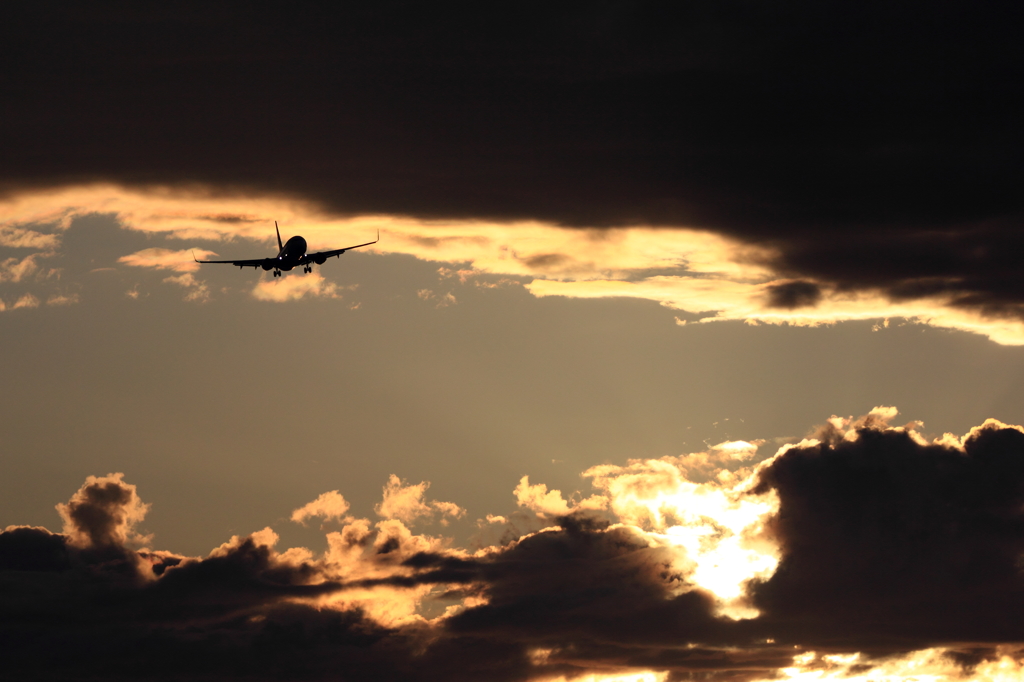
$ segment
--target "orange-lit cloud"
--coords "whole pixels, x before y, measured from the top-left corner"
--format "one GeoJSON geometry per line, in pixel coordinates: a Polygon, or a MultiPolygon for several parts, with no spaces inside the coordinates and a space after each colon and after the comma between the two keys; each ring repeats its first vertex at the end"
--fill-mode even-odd
{"type": "Polygon", "coordinates": [[[124,473],[113,473],[103,477],[89,476],[83,485],[66,504],[58,504],[56,508],[64,521],[64,532],[72,543],[82,547],[96,547],[100,548],[126,545],[130,541],[141,541],[145,539],[135,533],[135,526],[144,519],[151,506],[142,502],[136,491],[136,487],[123,481],[124,473]]]}
{"type": "MultiPolygon", "coordinates": [[[[135,632],[147,642],[146,660],[167,667],[190,641],[223,653],[224,633],[275,660],[280,635],[298,632],[309,660],[325,662],[314,680],[371,663],[363,677],[439,681],[434,671],[467,664],[490,680],[514,658],[521,680],[660,680],[689,675],[712,679],[779,680],[1020,681],[1024,668],[1017,613],[1024,599],[1019,570],[1023,428],[990,420],[961,437],[923,438],[915,423],[895,427],[896,408],[880,406],[860,418],[834,416],[804,439],[764,459],[763,442],[729,441],[699,453],[594,467],[585,472],[598,493],[578,502],[524,477],[513,492],[522,509],[550,518],[545,525],[476,552],[458,548],[452,539],[415,533],[407,523],[460,508],[426,500],[427,481],[410,486],[392,475],[383,489],[379,522],[350,517],[341,492],[331,491],[294,511],[292,520],[331,519],[344,525],[326,534],[327,549],[321,555],[303,547],[278,548],[280,537],[272,527],[232,537],[201,558],[133,547],[148,541],[136,531],[150,508],[121,474],[89,478],[60,510],[65,533],[14,525],[0,532],[0,576],[11,589],[0,591],[0,631],[31,622],[98,642],[135,632]],[[75,629],[72,615],[84,593],[95,605],[88,632],[75,629]]],[[[5,666],[39,664],[7,648],[5,666]]],[[[515,513],[487,518],[490,526],[508,522],[515,513]]],[[[99,661],[78,657],[77,663],[92,671],[99,661]]]]}
{"type": "MultiPolygon", "coordinates": [[[[163,188],[131,190],[111,185],[85,185],[11,195],[0,201],[0,207],[8,217],[7,230],[30,230],[22,225],[45,222],[66,226],[75,216],[98,212],[115,214],[124,228],[189,240],[251,240],[264,244],[253,251],[256,256],[276,243],[271,223],[278,219],[284,235],[302,233],[312,250],[335,248],[370,238],[381,229],[381,242],[360,251],[409,254],[426,261],[459,264],[459,279],[467,280],[478,274],[520,278],[534,295],[580,298],[629,297],[653,300],[671,308],[699,315],[702,321],[739,320],[755,323],[812,326],[850,320],[904,318],[930,325],[982,334],[1001,344],[1024,344],[1024,323],[1011,316],[986,315],[973,308],[957,305],[951,295],[937,293],[896,301],[881,292],[837,290],[805,280],[793,280],[771,270],[773,251],[705,230],[676,228],[566,229],[538,222],[492,223],[468,220],[424,220],[387,215],[329,216],[310,203],[283,196],[228,196],[201,191],[163,188]]],[[[336,296],[330,284],[287,276],[280,281],[259,283],[252,294],[260,300],[285,301],[311,296],[336,296]]],[[[122,262],[187,271],[195,266],[183,251],[149,249],[123,257],[122,262]]],[[[442,305],[454,302],[444,294],[429,293],[442,305]]]]}
{"type": "Polygon", "coordinates": [[[326,521],[340,520],[344,517],[350,506],[341,494],[336,489],[322,494],[314,500],[292,512],[291,521],[305,525],[309,518],[317,517],[322,518],[326,521]]]}
{"type": "Polygon", "coordinates": [[[27,293],[17,298],[11,307],[12,310],[27,308],[34,308],[39,307],[40,303],[39,299],[30,293],[27,293]]]}
{"type": "Polygon", "coordinates": [[[272,302],[284,302],[309,298],[340,298],[337,285],[327,280],[317,272],[309,274],[289,276],[271,279],[265,279],[259,282],[251,292],[252,296],[258,300],[272,302]]]}
{"type": "Polygon", "coordinates": [[[183,287],[188,290],[184,300],[202,302],[209,299],[209,289],[205,282],[201,280],[197,280],[191,272],[186,272],[180,275],[164,278],[163,282],[177,285],[183,287]]]}
{"type": "Polygon", "coordinates": [[[0,246],[15,248],[28,248],[42,250],[54,250],[60,243],[60,235],[39,232],[34,230],[7,225],[0,225],[0,246]]]}
{"type": "MultiPolygon", "coordinates": [[[[821,654],[811,651],[794,656],[793,665],[781,670],[783,681],[809,682],[819,680],[840,680],[848,682],[1019,682],[1024,679],[1024,649],[1014,646],[997,647],[994,659],[982,661],[968,670],[956,657],[956,651],[946,648],[932,648],[913,652],[881,661],[873,661],[859,653],[845,654],[821,654]]],[[[769,682],[767,678],[755,682],[769,682]]],[[[772,681],[781,679],[775,676],[772,681]]]]}
{"type": "Polygon", "coordinates": [[[7,282],[20,282],[39,271],[36,253],[20,259],[16,258],[7,258],[0,262],[0,283],[7,282]]]}
{"type": "Polygon", "coordinates": [[[162,248],[149,248],[119,258],[118,262],[137,267],[148,267],[158,269],[167,269],[183,273],[194,272],[200,270],[200,264],[193,259],[206,259],[215,254],[214,252],[201,249],[188,249],[176,251],[162,248]]]}
{"type": "MultiPolygon", "coordinates": [[[[632,460],[627,466],[599,465],[584,472],[596,488],[606,492],[610,508],[623,522],[643,528],[670,546],[679,548],[681,561],[692,565],[691,581],[696,585],[713,593],[719,600],[719,612],[734,618],[750,618],[758,614],[745,600],[745,585],[749,580],[769,578],[778,565],[780,550],[772,538],[765,533],[765,524],[778,510],[778,499],[770,493],[758,498],[749,494],[753,472],[739,480],[730,475],[724,485],[716,477],[704,482],[694,482],[687,477],[687,465],[694,459],[707,459],[706,452],[678,459],[669,457],[658,460],[632,460]]],[[[730,454],[740,449],[730,442],[717,448],[730,454]]]]}
{"type": "Polygon", "coordinates": [[[549,519],[567,515],[575,511],[601,510],[608,507],[608,499],[601,495],[594,495],[579,501],[565,501],[560,490],[548,490],[547,485],[542,483],[531,485],[528,476],[523,476],[514,491],[518,504],[549,519]]]}
{"type": "Polygon", "coordinates": [[[425,481],[418,484],[408,485],[395,475],[391,475],[384,489],[382,502],[375,507],[376,513],[386,519],[396,519],[408,524],[423,519],[429,520],[438,512],[444,517],[460,518],[466,511],[453,502],[432,501],[428,503],[424,501],[425,492],[431,483],[425,481]]]}
{"type": "Polygon", "coordinates": [[[71,295],[54,295],[47,298],[46,305],[51,306],[63,306],[78,303],[79,299],[78,294],[73,294],[71,295]]]}

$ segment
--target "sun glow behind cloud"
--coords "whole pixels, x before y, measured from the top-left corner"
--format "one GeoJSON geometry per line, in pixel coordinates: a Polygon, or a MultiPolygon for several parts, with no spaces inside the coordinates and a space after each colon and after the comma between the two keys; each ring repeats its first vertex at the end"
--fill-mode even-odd
{"type": "MultiPolygon", "coordinates": [[[[740,477],[726,469],[721,470],[722,476],[703,482],[694,482],[687,478],[686,462],[703,458],[707,453],[656,460],[632,460],[627,466],[601,465],[590,469],[582,474],[591,479],[595,487],[606,492],[610,509],[622,522],[644,528],[671,546],[681,549],[681,561],[694,564],[689,580],[697,586],[713,593],[718,601],[720,613],[731,618],[754,618],[759,613],[746,603],[744,585],[752,579],[766,579],[774,572],[779,560],[779,549],[764,532],[765,523],[778,509],[778,499],[772,494],[753,496],[748,492],[756,470],[749,468],[740,477]]],[[[717,446],[728,458],[735,456],[735,442],[717,446]]]]}
{"type": "MultiPolygon", "coordinates": [[[[114,213],[125,228],[184,240],[253,241],[263,244],[238,255],[247,258],[264,256],[277,245],[270,225],[277,219],[285,233],[302,233],[312,250],[327,249],[373,238],[379,228],[384,239],[362,251],[408,254],[432,262],[465,264],[459,276],[496,275],[518,278],[533,295],[581,298],[630,297],[652,300],[699,317],[699,321],[739,320],[754,323],[812,326],[848,320],[903,318],[935,326],[982,334],[1001,344],[1024,345],[1024,323],[1008,317],[988,316],[952,305],[952,300],[938,295],[894,302],[878,291],[843,292],[809,282],[790,280],[771,270],[772,251],[705,230],[677,228],[566,229],[538,222],[501,223],[467,220],[425,220],[389,215],[329,216],[309,202],[286,196],[230,196],[201,188],[179,189],[160,187],[137,190],[108,185],[87,185],[21,192],[0,200],[3,242],[20,247],[55,249],[60,237],[30,229],[33,224],[53,224],[66,228],[74,217],[92,213],[114,213]],[[793,293],[783,306],[772,300],[782,291],[793,293]],[[814,288],[813,295],[798,295],[800,287],[814,288]]],[[[261,283],[251,293],[260,300],[286,301],[311,296],[335,296],[329,284],[261,283]]],[[[188,248],[177,251],[149,249],[121,258],[127,264],[187,271],[195,266],[188,248]]]]}

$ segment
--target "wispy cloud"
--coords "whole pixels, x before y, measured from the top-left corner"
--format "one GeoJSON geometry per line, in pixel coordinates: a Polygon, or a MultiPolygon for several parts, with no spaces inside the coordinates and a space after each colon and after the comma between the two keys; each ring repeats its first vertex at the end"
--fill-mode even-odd
{"type": "Polygon", "coordinates": [[[7,282],[11,282],[15,283],[23,281],[39,271],[39,266],[37,262],[38,254],[32,254],[21,259],[15,258],[7,258],[0,262],[0,283],[7,282]]]}
{"type": "Polygon", "coordinates": [[[0,225],[0,246],[15,248],[28,248],[40,250],[54,250],[60,243],[60,235],[40,232],[35,230],[8,225],[0,225]]]}
{"type": "Polygon", "coordinates": [[[209,289],[205,281],[196,279],[194,275],[190,272],[186,272],[180,275],[164,278],[162,282],[174,284],[186,288],[188,292],[185,297],[185,301],[190,301],[203,302],[209,300],[209,289]]]}
{"type": "Polygon", "coordinates": [[[201,249],[188,249],[176,251],[163,248],[149,248],[119,258],[118,262],[137,267],[148,267],[158,269],[166,269],[184,273],[199,271],[200,265],[194,259],[205,259],[214,254],[213,252],[201,249]]]}
{"type": "Polygon", "coordinates": [[[75,293],[70,295],[54,295],[47,298],[46,305],[51,306],[66,306],[75,304],[79,302],[79,296],[75,293]]]}
{"type": "Polygon", "coordinates": [[[26,293],[17,299],[12,306],[12,309],[29,308],[34,308],[39,307],[40,303],[38,298],[30,293],[26,293]]]}

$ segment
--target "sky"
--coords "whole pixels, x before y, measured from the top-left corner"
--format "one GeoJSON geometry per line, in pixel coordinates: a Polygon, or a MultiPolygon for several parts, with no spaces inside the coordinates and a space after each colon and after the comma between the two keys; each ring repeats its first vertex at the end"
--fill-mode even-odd
{"type": "Polygon", "coordinates": [[[372,9],[188,3],[4,3],[0,13],[0,480],[0,679],[481,680],[619,682],[817,680],[1024,680],[1024,327],[1021,9],[1008,3],[714,3],[373,4],[372,9]],[[275,255],[274,221],[318,252],[378,240],[302,274],[195,262],[275,255]]]}

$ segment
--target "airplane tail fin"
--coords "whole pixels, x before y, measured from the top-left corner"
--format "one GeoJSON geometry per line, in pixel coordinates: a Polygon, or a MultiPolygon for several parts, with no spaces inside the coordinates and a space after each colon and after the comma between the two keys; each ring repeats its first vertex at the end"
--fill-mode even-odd
{"type": "Polygon", "coordinates": [[[283,250],[283,244],[281,238],[277,221],[275,219],[275,229],[277,233],[277,238],[279,246],[279,250],[283,250]]]}

